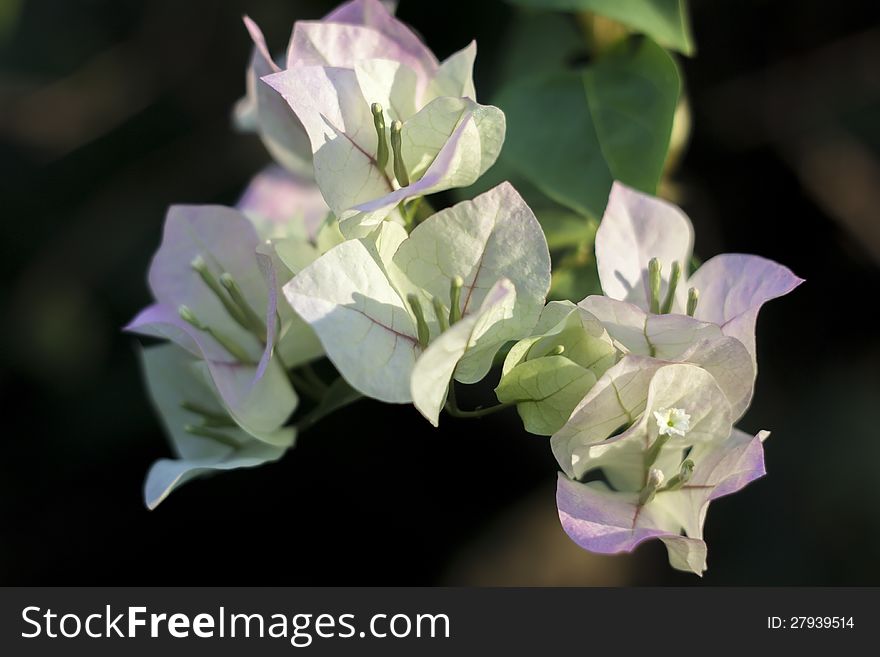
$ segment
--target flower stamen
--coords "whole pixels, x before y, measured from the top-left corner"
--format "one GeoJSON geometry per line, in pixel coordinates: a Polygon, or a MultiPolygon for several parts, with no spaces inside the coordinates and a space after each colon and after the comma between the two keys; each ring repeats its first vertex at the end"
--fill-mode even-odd
{"type": "Polygon", "coordinates": [[[190,263],[191,268],[199,275],[202,280],[222,304],[231,318],[243,328],[248,329],[247,320],[239,308],[232,302],[208,267],[206,261],[201,255],[197,255],[190,263]]]}
{"type": "Polygon", "coordinates": [[[395,177],[401,187],[405,187],[409,186],[410,182],[402,156],[402,148],[401,139],[402,123],[398,120],[392,121],[390,132],[390,138],[393,155],[393,168],[395,177]]]}
{"type": "Polygon", "coordinates": [[[407,300],[409,303],[416,320],[418,340],[422,348],[426,348],[430,340],[430,332],[423,311],[420,300],[416,294],[412,293],[407,295],[407,300]]]}
{"type": "Polygon", "coordinates": [[[188,306],[182,305],[178,307],[178,313],[181,318],[195,328],[208,334],[242,364],[247,364],[252,365],[253,361],[247,353],[245,349],[229,337],[202,323],[188,306]]]}
{"type": "Polygon", "coordinates": [[[661,270],[662,267],[660,261],[655,257],[650,260],[648,264],[649,287],[650,293],[650,312],[653,314],[660,314],[660,308],[661,270]]]}
{"type": "Polygon", "coordinates": [[[461,276],[456,276],[451,279],[450,290],[450,298],[449,325],[451,326],[461,319],[462,316],[460,306],[460,302],[461,290],[464,284],[464,282],[461,276]]]}
{"type": "Polygon", "coordinates": [[[663,314],[667,314],[671,312],[675,297],[676,288],[681,276],[681,265],[677,260],[673,261],[666,296],[660,311],[663,314]]]}
{"type": "Polygon", "coordinates": [[[688,292],[687,309],[687,315],[693,317],[695,313],[699,299],[699,289],[691,287],[688,292]]]}
{"type": "Polygon", "coordinates": [[[379,168],[384,171],[387,165],[388,159],[388,146],[386,134],[386,125],[382,105],[374,102],[371,106],[371,110],[373,117],[374,125],[377,135],[377,148],[376,161],[379,168]]]}
{"type": "Polygon", "coordinates": [[[265,344],[267,332],[265,323],[257,314],[246,300],[235,280],[228,272],[225,272],[218,277],[221,284],[229,295],[232,301],[239,310],[245,319],[245,328],[253,333],[259,340],[265,344]]]}

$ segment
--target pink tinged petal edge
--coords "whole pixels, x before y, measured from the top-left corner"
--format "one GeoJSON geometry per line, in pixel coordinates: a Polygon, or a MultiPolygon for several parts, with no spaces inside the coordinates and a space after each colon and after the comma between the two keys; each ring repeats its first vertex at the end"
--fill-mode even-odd
{"type": "Polygon", "coordinates": [[[257,131],[266,148],[274,159],[290,170],[309,175],[311,167],[311,153],[306,133],[293,111],[279,93],[265,83],[261,78],[282,71],[272,58],[260,28],[248,17],[244,15],[244,23],[254,43],[254,50],[247,76],[247,96],[236,106],[235,115],[244,129],[257,131]]]}
{"type": "Polygon", "coordinates": [[[689,285],[699,289],[700,296],[695,316],[699,319],[719,324],[724,334],[738,339],[745,344],[751,354],[755,357],[755,324],[759,310],[765,302],[786,295],[805,281],[785,266],[760,256],[737,254],[721,254],[710,259],[690,278],[689,285]]]}
{"type": "Polygon", "coordinates": [[[689,485],[711,485],[712,487],[708,500],[713,500],[737,492],[753,481],[766,475],[766,470],[764,458],[763,443],[769,435],[769,431],[760,431],[754,437],[735,428],[722,449],[718,449],[711,459],[707,458],[699,473],[695,470],[694,477],[689,485]]]}
{"type": "Polygon", "coordinates": [[[600,280],[605,295],[615,299],[629,301],[644,309],[648,308],[649,292],[647,278],[647,267],[649,259],[656,257],[661,261],[665,282],[674,260],[679,261],[686,272],[693,248],[693,228],[689,219],[678,207],[661,199],[637,191],[615,181],[611,190],[605,212],[596,235],[595,243],[597,263],[600,280]]]}
{"type": "Polygon", "coordinates": [[[176,307],[156,303],[143,311],[123,329],[124,330],[154,337],[170,339],[206,362],[213,381],[225,403],[232,409],[238,408],[261,379],[271,358],[271,348],[267,346],[260,363],[257,367],[238,363],[209,335],[196,329],[180,318],[176,307]],[[246,369],[254,370],[254,374],[243,386],[239,374],[246,369]]]}
{"type": "Polygon", "coordinates": [[[274,61],[268,49],[263,33],[255,22],[249,16],[243,15],[243,21],[248,32],[254,44],[256,53],[255,54],[260,56],[266,66],[273,71],[278,73],[281,69],[274,61]]]}
{"type": "Polygon", "coordinates": [[[637,507],[637,494],[627,494],[602,491],[570,479],[559,472],[556,497],[560,520],[564,530],[579,546],[593,552],[608,554],[632,551],[641,542],[658,537],[675,534],[649,525],[650,515],[637,507]]]}
{"type": "Polygon", "coordinates": [[[436,57],[417,35],[405,24],[393,15],[396,8],[396,2],[381,2],[377,0],[354,0],[338,7],[324,17],[323,22],[359,25],[374,29],[391,39],[395,44],[412,58],[419,62],[426,72],[434,71],[438,65],[436,57]]]}
{"type": "Polygon", "coordinates": [[[219,362],[234,361],[229,353],[212,338],[208,335],[203,335],[201,341],[196,341],[193,337],[193,328],[180,318],[176,307],[164,304],[154,304],[144,309],[123,328],[124,331],[151,337],[171,340],[198,358],[205,358],[219,362]]]}
{"type": "Polygon", "coordinates": [[[366,123],[369,113],[369,106],[362,97],[354,70],[337,67],[314,66],[305,66],[289,69],[262,77],[262,81],[277,92],[284,99],[303,126],[310,140],[313,153],[337,135],[347,139],[368,158],[372,159],[371,153],[375,151],[377,141],[374,130],[366,131],[361,134],[354,134],[366,123]],[[335,135],[328,134],[329,128],[335,135]]]}
{"type": "MultiPolygon", "coordinates": [[[[705,549],[700,536],[689,537],[657,527],[651,515],[649,505],[638,511],[636,494],[605,491],[571,480],[563,473],[558,473],[557,506],[562,527],[575,543],[589,551],[608,554],[631,551],[643,541],[658,537],[668,545],[672,566],[701,574],[705,567],[705,549]]],[[[676,494],[689,495],[698,518],[698,525],[701,529],[709,502],[720,497],[733,493],[766,474],[762,443],[770,433],[762,431],[753,437],[735,428],[730,438],[720,447],[707,454],[698,465],[691,482],[676,494]]]]}
{"type": "MultiPolygon", "coordinates": [[[[258,366],[240,364],[230,359],[229,355],[207,334],[192,327],[181,319],[176,308],[156,304],[141,312],[125,329],[143,335],[171,339],[203,360],[207,366],[211,378],[225,404],[235,416],[245,411],[255,389],[262,381],[268,367],[275,364],[272,360],[272,345],[270,341],[258,366]]],[[[270,432],[274,429],[264,427],[259,429],[260,432],[270,432]]]]}

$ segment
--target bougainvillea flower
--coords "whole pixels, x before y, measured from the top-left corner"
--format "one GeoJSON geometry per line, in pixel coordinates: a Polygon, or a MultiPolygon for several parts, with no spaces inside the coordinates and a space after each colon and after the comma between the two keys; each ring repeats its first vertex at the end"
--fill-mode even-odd
{"type": "Polygon", "coordinates": [[[503,183],[484,194],[434,214],[407,235],[401,226],[386,221],[371,237],[346,241],[327,252],[283,288],[287,299],[300,316],[312,325],[333,364],[352,386],[367,396],[393,403],[413,403],[435,425],[445,400],[450,377],[465,383],[477,382],[486,375],[500,346],[529,334],[539,317],[550,283],[550,262],[546,239],[533,213],[510,184],[503,183]]]}
{"type": "Polygon", "coordinates": [[[280,444],[270,444],[256,439],[234,423],[227,413],[209,377],[203,375],[202,363],[180,347],[172,344],[164,344],[143,349],[142,363],[150,396],[174,450],[175,459],[158,459],[150,469],[144,486],[144,499],[148,508],[153,509],[177,487],[194,478],[216,472],[259,465],[279,459],[293,443],[294,435],[292,431],[285,434],[285,441],[280,444]]]}
{"type": "Polygon", "coordinates": [[[331,14],[324,21],[297,21],[290,44],[286,69],[262,78],[285,98],[310,138],[317,184],[347,237],[362,236],[406,200],[450,188],[470,185],[495,162],[504,139],[505,121],[501,109],[476,103],[471,74],[476,48],[474,43],[440,64],[418,37],[376,0],[358,0],[331,14]],[[348,21],[367,20],[363,25],[348,21]]]}
{"type": "Polygon", "coordinates": [[[636,191],[616,182],[613,187],[595,241],[598,270],[603,292],[612,299],[626,301],[645,311],[651,311],[651,300],[668,299],[666,312],[684,314],[688,307],[690,288],[696,291],[690,302],[697,307],[690,313],[697,319],[719,326],[723,334],[738,339],[755,359],[755,323],[759,310],[765,302],[789,293],[803,281],[784,266],[759,256],[723,253],[708,260],[691,276],[687,277],[687,268],[691,260],[693,245],[693,228],[689,219],[679,208],[665,201],[636,191]],[[652,259],[658,264],[658,291],[652,294],[650,266],[652,259]],[[677,281],[669,295],[670,279],[677,281]]]}
{"type": "Polygon", "coordinates": [[[239,425],[252,435],[271,444],[290,444],[290,429],[282,427],[298,403],[297,397],[274,350],[277,338],[277,281],[273,258],[262,250],[255,228],[245,216],[236,210],[219,206],[173,206],[167,215],[162,243],[150,266],[149,283],[156,303],[142,311],[125,329],[130,331],[174,341],[204,362],[226,408],[239,425]]]}
{"type": "Polygon", "coordinates": [[[654,476],[654,482],[661,480],[652,497],[646,499],[642,491],[615,491],[599,481],[580,483],[559,472],[557,491],[557,506],[562,527],[579,546],[592,552],[610,554],[631,551],[644,541],[655,538],[662,540],[666,547],[672,567],[701,575],[706,569],[707,546],[703,539],[703,528],[709,504],[712,500],[736,492],[765,473],[762,441],[770,434],[764,431],[753,437],[734,428],[729,438],[720,443],[693,449],[687,458],[693,463],[684,470],[692,472],[685,483],[675,482],[665,490],[663,484],[671,479],[654,476]]]}
{"type": "Polygon", "coordinates": [[[714,377],[701,367],[684,363],[673,364],[641,356],[627,356],[603,375],[582,400],[564,427],[551,438],[552,449],[563,471],[559,483],[558,504],[564,528],[581,547],[598,552],[630,551],[641,541],[655,537],[664,538],[674,567],[701,573],[705,567],[705,546],[702,542],[702,526],[708,501],[736,490],[764,473],[761,443],[764,433],[754,440],[733,429],[733,413],[714,377]],[[581,479],[601,471],[605,482],[579,483],[581,479]]]}
{"type": "Polygon", "coordinates": [[[643,357],[628,356],[605,372],[578,405],[565,425],[551,439],[552,450],[565,473],[576,480],[600,467],[612,485],[619,490],[641,490],[647,471],[644,455],[653,448],[659,451],[657,458],[662,463],[665,456],[670,453],[679,458],[672,466],[677,470],[682,450],[704,443],[721,442],[729,436],[733,423],[732,412],[724,394],[711,374],[697,365],[680,363],[674,364],[643,357]],[[689,415],[685,436],[663,432],[654,414],[666,415],[673,408],[689,415]]]}
{"type": "Polygon", "coordinates": [[[562,427],[578,404],[600,376],[617,361],[618,352],[601,323],[589,313],[569,302],[551,302],[544,308],[531,336],[516,343],[508,353],[503,366],[501,379],[496,389],[496,395],[501,403],[515,403],[526,430],[539,435],[550,435],[562,427]]]}

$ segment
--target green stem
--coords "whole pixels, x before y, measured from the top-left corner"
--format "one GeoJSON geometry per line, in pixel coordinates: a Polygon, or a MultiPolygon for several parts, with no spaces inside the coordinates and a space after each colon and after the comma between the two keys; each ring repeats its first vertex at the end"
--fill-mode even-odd
{"type": "Polygon", "coordinates": [[[451,416],[462,418],[478,418],[493,414],[515,405],[516,402],[505,402],[489,407],[476,409],[469,411],[456,408],[447,403],[446,410],[451,416]]]}
{"type": "Polygon", "coordinates": [[[412,200],[409,204],[404,207],[404,212],[405,228],[409,233],[416,226],[416,218],[419,207],[421,204],[424,197],[420,196],[412,200]]]}
{"type": "Polygon", "coordinates": [[[457,404],[455,389],[455,381],[450,381],[445,409],[451,416],[462,418],[478,418],[493,414],[515,405],[517,402],[506,402],[483,408],[478,408],[470,411],[460,409],[457,404]]]}
{"type": "Polygon", "coordinates": [[[298,371],[292,370],[288,370],[288,375],[295,388],[300,392],[304,394],[315,402],[321,402],[323,399],[323,394],[320,392],[315,390],[312,384],[303,376],[298,371]]]}
{"type": "Polygon", "coordinates": [[[299,373],[305,381],[306,381],[323,396],[327,393],[329,387],[317,374],[312,367],[310,363],[305,363],[298,368],[299,373]]]}

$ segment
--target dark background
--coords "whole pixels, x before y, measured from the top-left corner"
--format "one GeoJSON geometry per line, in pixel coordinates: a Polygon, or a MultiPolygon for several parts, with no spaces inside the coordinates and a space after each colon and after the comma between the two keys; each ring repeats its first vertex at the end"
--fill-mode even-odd
{"type": "MultiPolygon", "coordinates": [[[[284,1],[0,0],[0,313],[0,397],[3,413],[0,465],[0,584],[757,584],[880,585],[880,347],[876,319],[880,298],[880,24],[874,1],[697,0],[691,6],[699,54],[681,61],[693,110],[692,142],[672,183],[697,228],[697,252],[703,259],[722,251],[756,253],[785,263],[808,282],[789,297],[769,304],[759,320],[759,378],[755,401],[741,426],[774,431],[766,446],[770,476],[713,505],[708,517],[709,571],[702,580],[670,570],[661,544],[644,545],[631,557],[600,557],[577,550],[559,529],[554,506],[555,463],[545,439],[525,434],[514,412],[474,422],[443,417],[441,431],[432,430],[413,409],[362,401],[308,432],[282,462],[188,484],[152,513],[142,507],[141,487],[148,465],[169,452],[140,381],[134,339],[118,329],[149,301],[144,275],[169,203],[234,202],[249,177],[268,160],[256,138],[232,131],[229,109],[242,92],[250,45],[239,16],[246,11],[262,25],[274,50],[284,48],[294,18],[321,16],[332,3],[284,1]]],[[[502,2],[403,2],[399,14],[418,29],[441,59],[476,37],[479,43],[477,86],[483,99],[492,98],[494,72],[512,46],[503,36],[513,10],[502,2]]],[[[472,405],[490,398],[488,385],[464,396],[472,405]]]]}

